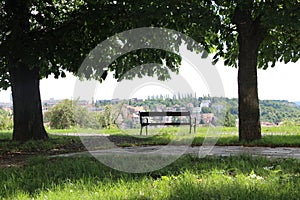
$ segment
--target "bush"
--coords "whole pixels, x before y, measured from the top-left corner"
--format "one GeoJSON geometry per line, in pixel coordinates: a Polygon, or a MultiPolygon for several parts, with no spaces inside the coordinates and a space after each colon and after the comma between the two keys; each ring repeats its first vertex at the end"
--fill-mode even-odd
{"type": "Polygon", "coordinates": [[[101,127],[101,123],[102,119],[101,113],[93,112],[89,112],[87,108],[76,105],[76,104],[77,103],[67,99],[60,102],[49,110],[48,112],[44,113],[44,121],[46,122],[50,122],[50,127],[53,129],[68,129],[77,126],[81,128],[90,128],[97,129],[101,127]]]}
{"type": "Polygon", "coordinates": [[[72,101],[68,100],[64,100],[62,101],[53,107],[48,111],[50,116],[50,127],[56,129],[67,129],[75,125],[75,121],[74,112],[72,104],[72,101]]]}
{"type": "Polygon", "coordinates": [[[0,130],[8,130],[13,128],[13,121],[12,117],[9,112],[5,111],[4,109],[0,108],[0,130]]]}
{"type": "Polygon", "coordinates": [[[235,118],[231,113],[230,115],[230,110],[227,110],[226,112],[223,126],[228,127],[235,127],[236,125],[235,118]]]}
{"type": "Polygon", "coordinates": [[[50,127],[53,129],[68,129],[72,127],[89,128],[95,129],[104,128],[113,128],[118,126],[114,124],[120,110],[119,105],[113,107],[111,104],[103,106],[103,111],[99,112],[89,112],[87,108],[77,105],[75,101],[68,100],[64,100],[55,105],[54,107],[50,108],[48,112],[44,113],[44,122],[50,122],[50,127]]]}

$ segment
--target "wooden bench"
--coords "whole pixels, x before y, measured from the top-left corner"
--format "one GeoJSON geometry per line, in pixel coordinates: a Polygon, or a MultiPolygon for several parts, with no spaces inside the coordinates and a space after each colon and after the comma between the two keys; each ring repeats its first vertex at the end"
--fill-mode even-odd
{"type": "Polygon", "coordinates": [[[147,127],[150,126],[154,126],[161,125],[166,126],[171,125],[175,126],[184,125],[188,125],[190,126],[190,130],[189,133],[191,133],[192,126],[193,128],[194,126],[194,134],[196,131],[196,118],[194,118],[194,122],[192,122],[192,120],[191,115],[189,111],[186,111],[182,112],[139,112],[140,118],[141,129],[140,130],[140,135],[142,135],[142,131],[143,127],[146,127],[146,135],[148,135],[148,131],[147,127]],[[186,122],[151,122],[150,119],[152,117],[169,117],[167,116],[178,117],[187,117],[188,121],[186,122]]]}

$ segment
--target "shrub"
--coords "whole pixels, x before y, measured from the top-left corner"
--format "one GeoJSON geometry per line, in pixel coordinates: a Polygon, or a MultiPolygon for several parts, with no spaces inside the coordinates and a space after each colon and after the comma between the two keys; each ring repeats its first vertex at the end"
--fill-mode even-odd
{"type": "Polygon", "coordinates": [[[12,117],[9,112],[5,111],[4,109],[0,108],[0,130],[8,130],[13,128],[13,121],[12,117]]]}
{"type": "Polygon", "coordinates": [[[48,111],[50,114],[50,124],[51,128],[58,129],[67,129],[75,125],[75,119],[74,112],[73,108],[72,101],[68,100],[64,100],[62,101],[53,107],[48,111]]]}

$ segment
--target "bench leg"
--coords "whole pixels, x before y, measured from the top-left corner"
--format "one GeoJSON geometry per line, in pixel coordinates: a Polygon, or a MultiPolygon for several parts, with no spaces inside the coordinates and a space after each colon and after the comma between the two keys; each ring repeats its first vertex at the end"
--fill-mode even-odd
{"type": "Polygon", "coordinates": [[[197,122],[195,117],[194,126],[194,133],[196,133],[197,122]]]}
{"type": "Polygon", "coordinates": [[[149,126],[146,126],[146,136],[148,136],[148,128],[147,127],[149,126]]]}
{"type": "Polygon", "coordinates": [[[143,127],[142,125],[140,131],[140,137],[142,135],[142,131],[143,127]]]}

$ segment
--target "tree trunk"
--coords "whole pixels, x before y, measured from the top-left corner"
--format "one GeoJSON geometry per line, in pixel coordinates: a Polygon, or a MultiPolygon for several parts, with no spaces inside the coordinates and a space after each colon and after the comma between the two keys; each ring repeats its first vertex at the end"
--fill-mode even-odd
{"type": "Polygon", "coordinates": [[[261,130],[260,121],[259,104],[257,84],[257,52],[255,52],[255,49],[249,40],[245,39],[239,39],[239,58],[238,81],[238,92],[239,114],[239,140],[252,141],[261,138],[261,130]]]}
{"type": "Polygon", "coordinates": [[[254,20],[251,17],[251,12],[248,10],[242,10],[237,7],[235,13],[234,18],[234,22],[237,26],[238,34],[239,56],[238,54],[238,92],[239,114],[239,140],[250,141],[256,140],[261,138],[261,130],[260,119],[259,104],[257,82],[257,66],[258,50],[261,43],[263,39],[263,30],[260,24],[260,16],[254,20]]]}
{"type": "Polygon", "coordinates": [[[48,137],[43,124],[42,108],[40,95],[39,84],[40,77],[39,76],[39,69],[37,68],[31,69],[24,64],[20,63],[16,63],[9,71],[12,90],[13,104],[14,121],[13,140],[22,141],[22,142],[26,141],[31,140],[47,139],[48,137]]]}

